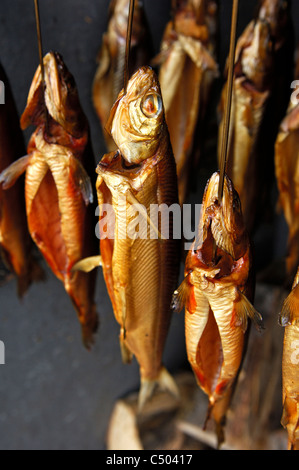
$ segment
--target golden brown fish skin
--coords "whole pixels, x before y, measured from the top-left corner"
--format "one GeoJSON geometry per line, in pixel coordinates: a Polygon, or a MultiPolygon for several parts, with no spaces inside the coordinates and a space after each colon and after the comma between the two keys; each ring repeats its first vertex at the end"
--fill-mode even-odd
{"type": "MultiPolygon", "coordinates": [[[[121,327],[120,337],[123,359],[128,362],[134,354],[140,366],[141,383],[140,404],[144,403],[151,393],[155,383],[163,384],[162,376],[166,377],[166,372],[162,365],[162,355],[171,319],[171,303],[172,293],[177,281],[180,261],[179,240],[172,240],[172,221],[170,225],[170,239],[151,239],[144,231],[145,239],[139,238],[132,240],[126,232],[128,225],[122,225],[125,209],[129,220],[133,218],[130,194],[150,212],[150,205],[163,203],[167,205],[178,204],[178,198],[176,169],[162,106],[161,95],[156,75],[149,67],[143,67],[136,72],[129,82],[127,94],[121,93],[117,104],[112,111],[111,131],[119,150],[104,156],[97,168],[98,178],[97,186],[99,206],[103,207],[103,203],[112,203],[116,220],[113,226],[114,240],[105,239],[102,234],[100,243],[101,249],[103,272],[116,319],[121,327]],[[157,108],[151,109],[147,101],[159,97],[157,108]],[[153,118],[144,115],[140,108],[153,114],[153,118]],[[118,205],[124,198],[125,206],[118,205]]],[[[161,221],[156,228],[161,231],[161,221]]]]}
{"type": "Polygon", "coordinates": [[[283,413],[281,423],[287,429],[288,435],[288,450],[299,450],[299,268],[296,274],[291,292],[285,301],[280,316],[280,324],[285,327],[282,364],[283,395],[283,413]]]}
{"type": "MultiPolygon", "coordinates": [[[[229,143],[229,151],[227,173],[233,181],[241,200],[245,223],[249,233],[253,232],[262,215],[261,211],[263,207],[267,207],[270,189],[273,183],[274,175],[274,146],[280,122],[285,114],[289,99],[289,91],[293,70],[293,34],[292,21],[289,2],[262,0],[260,4],[256,19],[250,22],[238,40],[236,50],[235,72],[232,102],[231,127],[229,143]]],[[[226,89],[225,83],[219,107],[220,115],[218,155],[220,159],[226,89]]]]}
{"type": "MultiPolygon", "coordinates": [[[[105,129],[106,124],[110,114],[110,111],[120,92],[123,87],[124,74],[125,68],[125,50],[128,20],[129,0],[112,0],[110,4],[107,32],[103,34],[102,45],[97,58],[98,66],[94,79],[92,93],[93,101],[95,109],[101,123],[106,144],[108,151],[112,151],[116,149],[114,141],[105,129]]],[[[130,75],[134,72],[141,66],[148,64],[152,56],[152,45],[149,26],[148,26],[143,6],[142,0],[135,0],[134,16],[130,55],[130,75]]]]}
{"type": "MultiPolygon", "coordinates": [[[[286,263],[286,269],[288,278],[292,281],[296,273],[299,262],[299,167],[298,163],[299,149],[299,103],[294,99],[290,99],[289,106],[286,115],[281,124],[275,145],[275,172],[277,184],[279,192],[279,208],[282,210],[288,226],[288,241],[286,263]]],[[[299,79],[299,72],[294,76],[299,79]]],[[[299,63],[298,59],[297,68],[299,63]]]]}
{"type": "MultiPolygon", "coordinates": [[[[33,244],[28,230],[26,217],[24,187],[24,181],[20,179],[13,188],[4,191],[0,184],[0,241],[1,251],[5,262],[16,276],[18,281],[18,294],[21,298],[27,291],[32,282],[42,280],[44,276],[42,269],[38,264],[33,255],[33,244]]],[[[19,158],[26,154],[26,150],[23,136],[20,128],[18,115],[15,103],[7,77],[1,65],[0,66],[0,80],[5,84],[5,104],[0,105],[0,172],[2,171],[19,158]]]]}
{"type": "Polygon", "coordinates": [[[166,118],[176,163],[179,182],[179,198],[181,205],[185,201],[188,194],[188,187],[190,172],[198,162],[198,155],[201,149],[202,142],[201,134],[208,104],[212,85],[218,75],[218,66],[216,62],[216,46],[218,2],[207,0],[196,2],[189,0],[177,2],[173,21],[168,23],[165,30],[161,46],[161,52],[152,63],[160,65],[159,77],[166,113],[166,118]]]}
{"type": "Polygon", "coordinates": [[[254,287],[252,273],[251,251],[248,237],[243,221],[240,200],[229,178],[225,178],[223,202],[219,205],[218,196],[219,173],[214,173],[207,184],[203,200],[202,215],[199,227],[199,234],[187,256],[185,267],[185,278],[179,289],[175,292],[174,303],[181,307],[185,306],[185,328],[187,355],[198,384],[209,397],[209,407],[207,419],[211,417],[215,424],[219,447],[224,439],[224,428],[227,411],[230,405],[244,356],[249,332],[247,316],[256,321],[261,328],[261,318],[252,305],[254,287]],[[217,249],[216,258],[214,255],[214,242],[217,249]]]}
{"type": "Polygon", "coordinates": [[[94,299],[96,273],[72,272],[73,265],[84,257],[95,255],[98,251],[97,240],[94,234],[93,219],[95,212],[91,203],[93,197],[91,184],[88,174],[95,165],[89,139],[89,130],[87,121],[80,106],[78,94],[74,80],[58,53],[51,52],[44,57],[45,79],[45,91],[42,83],[40,66],[37,70],[29,93],[27,105],[21,119],[22,128],[26,128],[30,123],[38,127],[31,137],[28,147],[28,157],[25,162],[19,161],[20,169],[14,166],[6,170],[1,177],[2,183],[11,185],[23,170],[25,173],[25,188],[27,220],[31,236],[56,276],[63,284],[77,312],[82,328],[82,335],[85,346],[89,348],[93,341],[93,335],[97,328],[98,320],[94,299]]]}

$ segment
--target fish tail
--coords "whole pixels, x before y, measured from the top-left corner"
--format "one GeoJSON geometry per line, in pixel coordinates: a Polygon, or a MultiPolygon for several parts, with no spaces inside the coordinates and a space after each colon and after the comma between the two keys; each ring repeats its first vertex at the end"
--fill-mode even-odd
{"type": "Polygon", "coordinates": [[[298,309],[299,305],[299,283],[292,290],[284,302],[282,308],[279,318],[279,322],[281,326],[285,326],[297,323],[299,319],[298,309]]]}
{"type": "Polygon", "coordinates": [[[205,422],[203,429],[205,430],[207,428],[207,424],[210,419],[213,420],[216,435],[217,439],[217,446],[218,450],[225,441],[225,429],[227,418],[227,412],[230,406],[234,389],[233,387],[229,387],[225,393],[222,397],[215,400],[215,397],[210,397],[210,401],[205,422]]]}
{"type": "Polygon", "coordinates": [[[141,378],[141,385],[139,393],[138,402],[138,406],[139,412],[142,410],[145,404],[151,397],[156,387],[159,386],[162,390],[170,392],[175,398],[179,398],[179,391],[177,386],[173,378],[170,374],[165,367],[162,366],[157,377],[154,379],[141,378]]]}
{"type": "Polygon", "coordinates": [[[17,289],[18,296],[21,300],[27,292],[29,288],[33,283],[38,282],[44,282],[46,278],[45,272],[36,259],[32,258],[30,262],[29,269],[23,274],[19,274],[17,278],[17,289]]]}
{"type": "Polygon", "coordinates": [[[225,431],[224,431],[226,424],[226,416],[223,416],[221,420],[217,421],[215,421],[215,432],[217,439],[217,448],[220,449],[222,444],[225,442],[225,431]]]}
{"type": "Polygon", "coordinates": [[[299,450],[299,425],[298,408],[297,399],[286,397],[284,401],[283,408],[283,412],[282,416],[281,421],[282,426],[288,431],[288,450],[299,450]]]}
{"type": "Polygon", "coordinates": [[[94,273],[91,277],[85,273],[78,271],[71,277],[71,281],[68,280],[64,282],[65,289],[70,299],[77,314],[79,322],[81,326],[81,335],[83,344],[87,351],[91,349],[95,342],[94,336],[98,329],[99,325],[99,318],[94,298],[94,294],[93,281],[95,277],[94,273]]]}
{"type": "Polygon", "coordinates": [[[122,362],[125,364],[129,364],[132,362],[133,356],[133,355],[127,346],[125,342],[125,331],[122,327],[121,330],[119,339],[120,343],[120,347],[122,362]]]}
{"type": "Polygon", "coordinates": [[[97,331],[99,327],[99,320],[95,304],[92,304],[90,308],[89,314],[80,319],[82,340],[83,344],[87,350],[90,350],[93,345],[94,345],[95,341],[95,340],[94,336],[97,331]]]}

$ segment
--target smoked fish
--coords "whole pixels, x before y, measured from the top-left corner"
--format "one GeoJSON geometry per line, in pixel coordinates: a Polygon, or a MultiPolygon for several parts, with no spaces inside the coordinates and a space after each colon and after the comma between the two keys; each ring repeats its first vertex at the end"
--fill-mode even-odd
{"type": "MultiPolygon", "coordinates": [[[[281,123],[275,146],[275,170],[276,178],[279,194],[279,207],[283,212],[288,228],[288,237],[286,263],[286,268],[287,276],[293,281],[299,262],[299,103],[298,94],[296,91],[291,95],[289,106],[286,115],[281,123]]],[[[297,64],[295,76],[298,81],[299,78],[299,60],[297,60],[297,64]]]]}
{"type": "MultiPolygon", "coordinates": [[[[284,116],[289,102],[289,92],[293,71],[293,55],[294,51],[293,28],[289,1],[273,0],[261,0],[256,18],[250,22],[241,35],[237,43],[236,50],[230,133],[229,141],[227,174],[232,180],[241,200],[244,218],[247,229],[250,235],[255,229],[263,214],[264,207],[270,207],[269,200],[269,195],[275,180],[274,169],[274,146],[280,123],[284,116]]],[[[223,122],[227,82],[223,88],[219,108],[219,125],[218,156],[220,161],[222,144],[223,122]]]]}
{"type": "MultiPolygon", "coordinates": [[[[98,65],[93,83],[92,92],[93,104],[103,129],[103,133],[108,151],[115,151],[115,144],[109,133],[105,129],[110,113],[112,107],[124,85],[125,55],[129,6],[130,0],[112,0],[110,5],[107,31],[103,34],[102,43],[97,59],[98,65]]],[[[129,64],[129,76],[140,67],[148,64],[153,54],[153,49],[150,32],[145,13],[142,0],[135,0],[134,15],[129,64]]]]}
{"type": "MultiPolygon", "coordinates": [[[[24,182],[21,178],[9,191],[4,191],[0,184],[0,248],[3,259],[8,268],[16,275],[18,287],[18,296],[22,298],[33,281],[38,281],[44,279],[44,274],[42,269],[39,265],[34,253],[34,246],[28,230],[26,215],[25,204],[24,182]]],[[[5,103],[0,105],[0,172],[2,171],[19,158],[26,154],[26,149],[23,135],[20,126],[18,113],[10,85],[8,79],[2,66],[0,64],[0,79],[4,86],[5,103]]]]}
{"type": "MultiPolygon", "coordinates": [[[[152,68],[146,66],[139,69],[128,82],[127,93],[121,92],[111,112],[109,127],[118,149],[114,152],[104,155],[97,168],[98,178],[96,186],[100,211],[100,242],[101,260],[95,259],[95,266],[102,265],[104,276],[116,319],[120,326],[120,344],[123,362],[129,363],[135,355],[140,368],[141,384],[139,396],[139,408],[148,400],[157,384],[177,394],[175,382],[162,364],[162,356],[172,316],[171,306],[172,294],[177,282],[180,263],[180,240],[172,237],[174,221],[171,212],[165,226],[170,236],[161,233],[161,222],[165,217],[150,217],[151,208],[168,208],[176,204],[179,209],[176,168],[165,120],[163,104],[158,79],[152,68]],[[138,236],[134,230],[130,235],[130,227],[138,222],[139,228],[138,236]],[[112,214],[107,215],[107,205],[113,208],[112,214]]],[[[92,262],[83,260],[80,268],[93,269],[92,262]]]]}
{"type": "Polygon", "coordinates": [[[218,3],[214,0],[197,1],[193,0],[180,0],[175,3],[173,19],[167,24],[162,41],[160,54],[151,62],[155,65],[159,65],[159,80],[161,87],[167,122],[172,146],[177,166],[180,204],[184,203],[188,194],[188,187],[190,172],[195,168],[203,141],[202,131],[212,86],[219,74],[217,60],[218,3]]]}
{"type": "Polygon", "coordinates": [[[209,407],[207,419],[212,418],[214,422],[219,446],[224,440],[224,428],[227,411],[230,405],[246,349],[249,329],[249,318],[262,328],[262,318],[252,305],[254,290],[251,250],[248,236],[244,225],[239,197],[230,179],[225,175],[223,199],[220,203],[218,199],[219,172],[215,172],[206,185],[203,201],[202,212],[197,235],[192,247],[188,253],[185,265],[185,277],[179,289],[173,295],[173,306],[178,311],[185,307],[185,333],[188,359],[200,388],[209,396],[209,407]]]}
{"type": "Polygon", "coordinates": [[[280,316],[280,324],[285,327],[283,350],[282,369],[283,391],[283,406],[282,425],[287,429],[288,435],[288,450],[299,450],[299,270],[298,268],[294,281],[291,293],[284,302],[280,316]]]}
{"type": "Polygon", "coordinates": [[[92,203],[94,198],[91,180],[88,175],[94,173],[95,163],[89,137],[89,125],[80,105],[78,94],[74,79],[66,67],[60,54],[51,51],[44,58],[44,86],[40,65],[37,70],[30,89],[26,108],[21,118],[22,130],[33,124],[37,127],[28,144],[27,155],[14,163],[1,173],[0,182],[4,190],[13,186],[19,176],[25,172],[25,190],[27,221],[31,236],[55,275],[63,284],[77,312],[81,324],[83,341],[87,349],[92,344],[98,321],[94,299],[96,273],[73,272],[72,268],[78,260],[98,253],[98,245],[93,226],[94,209],[92,203]]]}

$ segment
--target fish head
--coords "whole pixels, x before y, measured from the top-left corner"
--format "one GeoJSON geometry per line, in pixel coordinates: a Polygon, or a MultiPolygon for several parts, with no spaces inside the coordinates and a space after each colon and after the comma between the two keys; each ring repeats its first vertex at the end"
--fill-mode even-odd
{"type": "Polygon", "coordinates": [[[283,31],[289,18],[290,13],[291,3],[289,0],[261,0],[260,3],[258,15],[259,20],[264,21],[268,23],[270,27],[272,36],[275,38],[279,37],[283,31]]]}
{"type": "Polygon", "coordinates": [[[175,31],[180,34],[193,37],[200,40],[205,43],[209,40],[209,32],[207,24],[208,4],[207,0],[178,0],[174,2],[175,19],[175,31]]]}
{"type": "Polygon", "coordinates": [[[251,82],[254,83],[257,89],[262,90],[267,86],[273,75],[273,57],[274,47],[269,23],[263,20],[258,20],[254,25],[250,43],[243,49],[241,59],[242,71],[251,82]]]}
{"type": "Polygon", "coordinates": [[[21,125],[23,129],[27,128],[30,124],[39,125],[45,122],[45,112],[67,132],[76,138],[82,134],[82,126],[86,127],[86,120],[81,107],[75,81],[72,75],[67,68],[61,55],[56,52],[50,52],[43,58],[44,70],[44,83],[43,80],[41,66],[38,67],[32,82],[27,101],[27,106],[21,118],[21,125]]]}
{"type": "MultiPolygon", "coordinates": [[[[113,27],[117,33],[119,37],[126,38],[128,22],[129,0],[112,0],[109,7],[109,22],[112,21],[113,23],[113,27]]],[[[136,7],[136,0],[135,5],[136,7]]]]}
{"type": "Polygon", "coordinates": [[[243,219],[241,204],[239,196],[233,185],[232,181],[225,174],[222,199],[220,202],[218,193],[219,189],[219,172],[215,172],[206,185],[203,201],[201,222],[201,226],[203,230],[203,243],[207,237],[209,230],[218,247],[230,255],[235,260],[240,259],[245,253],[248,247],[248,238],[243,219]]]}
{"type": "Polygon", "coordinates": [[[123,89],[112,109],[106,128],[111,134],[125,161],[130,164],[139,164],[146,159],[155,155],[159,145],[159,139],[165,127],[165,118],[164,109],[160,87],[156,74],[150,67],[146,66],[139,69],[128,82],[126,95],[123,89]]]}

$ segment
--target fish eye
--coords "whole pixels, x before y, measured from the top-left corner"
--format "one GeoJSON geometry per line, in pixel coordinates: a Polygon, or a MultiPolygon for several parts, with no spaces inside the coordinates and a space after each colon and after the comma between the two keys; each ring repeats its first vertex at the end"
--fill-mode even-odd
{"type": "Polygon", "coordinates": [[[156,94],[151,94],[146,96],[143,100],[141,104],[141,110],[144,115],[149,118],[154,118],[158,116],[161,113],[162,109],[162,100],[160,95],[156,94]]]}

